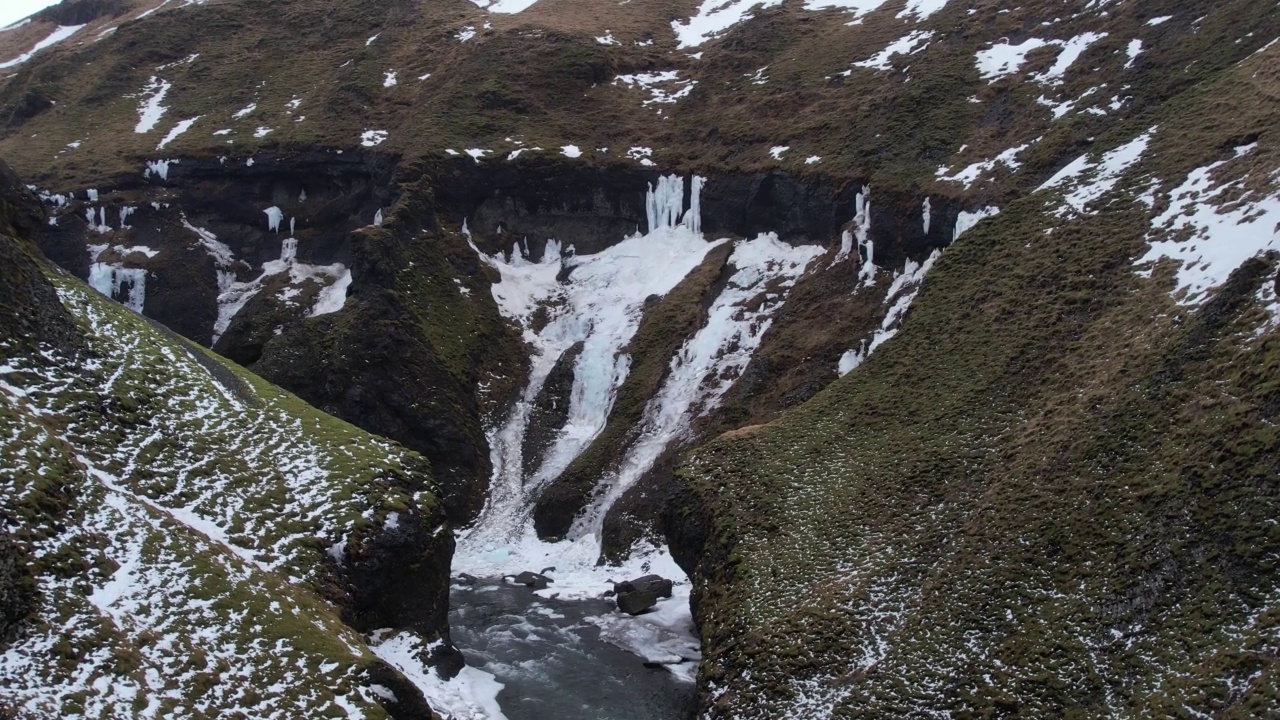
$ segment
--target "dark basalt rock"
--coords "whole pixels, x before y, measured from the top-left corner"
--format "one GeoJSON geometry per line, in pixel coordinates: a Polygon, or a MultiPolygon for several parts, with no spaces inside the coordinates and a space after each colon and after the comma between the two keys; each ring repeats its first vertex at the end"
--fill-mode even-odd
{"type": "Polygon", "coordinates": [[[542,574],[528,571],[524,571],[512,577],[512,583],[524,585],[535,590],[545,589],[554,581],[550,578],[542,574]]]}
{"type": "Polygon", "coordinates": [[[635,590],[630,592],[621,593],[616,596],[617,605],[619,610],[630,615],[639,615],[657,605],[658,597],[655,593],[644,590],[635,590]]]}
{"type": "Polygon", "coordinates": [[[636,592],[645,592],[650,593],[660,598],[668,598],[672,597],[673,582],[658,575],[651,574],[632,580],[614,584],[614,592],[620,597],[625,594],[636,592]]]}
{"type": "Polygon", "coordinates": [[[522,453],[523,469],[526,477],[531,476],[541,465],[546,453],[567,421],[574,381],[574,366],[584,346],[580,341],[567,350],[555,364],[533,404],[524,438],[522,453]]]}

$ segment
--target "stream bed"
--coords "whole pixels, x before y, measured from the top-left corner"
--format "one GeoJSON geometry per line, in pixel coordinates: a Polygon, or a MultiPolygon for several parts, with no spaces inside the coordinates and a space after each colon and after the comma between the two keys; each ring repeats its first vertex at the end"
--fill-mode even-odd
{"type": "Polygon", "coordinates": [[[468,664],[493,675],[504,687],[496,698],[508,720],[686,720],[694,715],[695,685],[662,667],[646,666],[643,658],[601,638],[600,617],[617,623],[620,619],[612,602],[602,599],[563,600],[538,596],[525,587],[485,579],[473,585],[452,586],[450,620],[453,642],[463,651],[468,664]]]}

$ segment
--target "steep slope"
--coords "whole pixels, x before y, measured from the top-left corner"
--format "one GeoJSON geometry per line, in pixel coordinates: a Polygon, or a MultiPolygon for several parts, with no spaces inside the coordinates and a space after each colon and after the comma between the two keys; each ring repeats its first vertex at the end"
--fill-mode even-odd
{"type": "Polygon", "coordinates": [[[427,455],[460,538],[459,569],[496,575],[569,562],[583,588],[615,573],[595,560],[671,570],[663,539],[694,581],[693,607],[704,645],[702,707],[711,716],[1081,715],[1240,714],[1272,705],[1274,439],[1277,65],[1280,17],[1272,0],[1197,2],[882,0],[488,0],[427,2],[88,0],[70,3],[0,34],[0,148],[38,184],[52,219],[35,236],[49,258],[111,296],[349,421],[427,455]]]}
{"type": "Polygon", "coordinates": [[[1276,442],[1280,233],[1277,55],[1273,46],[1156,114],[1145,132],[1116,128],[1041,188],[975,228],[937,261],[900,334],[825,392],[768,426],[727,433],[692,454],[679,472],[686,488],[673,508],[673,550],[693,576],[704,647],[702,706],[709,717],[1073,716],[1104,717],[1259,717],[1272,715],[1280,700],[1276,669],[1279,446],[1276,442]]]}
{"type": "Polygon", "coordinates": [[[1,165],[5,186],[1,251],[6,284],[0,318],[0,443],[4,564],[0,707],[24,717],[184,717],[240,712],[257,717],[348,716],[431,717],[420,690],[378,658],[379,645],[360,633],[384,628],[447,643],[447,572],[453,543],[422,458],[315,411],[297,399],[148,322],[41,262],[13,234],[41,220],[38,204],[1,165]]]}

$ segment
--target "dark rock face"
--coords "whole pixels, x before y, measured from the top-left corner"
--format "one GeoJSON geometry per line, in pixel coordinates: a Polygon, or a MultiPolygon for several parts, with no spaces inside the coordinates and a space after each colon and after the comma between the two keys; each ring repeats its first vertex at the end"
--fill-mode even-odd
{"type": "Polygon", "coordinates": [[[513,582],[530,588],[536,590],[544,589],[554,582],[552,579],[542,574],[529,571],[524,571],[513,577],[513,582]]]}
{"type": "Polygon", "coordinates": [[[34,250],[23,240],[44,223],[44,213],[37,198],[26,188],[8,166],[0,162],[0,267],[3,271],[0,287],[0,341],[14,342],[19,350],[31,350],[43,342],[68,352],[81,347],[81,338],[74,322],[61,304],[54,289],[44,277],[34,256],[34,250]]]}
{"type": "Polygon", "coordinates": [[[518,162],[477,164],[469,160],[444,165],[435,176],[435,196],[442,210],[442,219],[460,226],[464,219],[482,247],[491,252],[499,247],[509,250],[512,244],[523,239],[532,257],[541,257],[547,239],[556,238],[566,247],[573,245],[578,254],[593,254],[621,240],[624,236],[647,229],[645,193],[659,173],[634,166],[623,168],[596,168],[564,159],[530,156],[518,162]]]}
{"type": "MultiPolygon", "coordinates": [[[[337,600],[344,609],[344,621],[362,633],[381,628],[410,628],[427,639],[440,638],[446,641],[429,660],[443,676],[452,677],[462,668],[462,654],[448,642],[448,595],[450,564],[454,547],[454,540],[441,506],[430,505],[422,508],[411,508],[399,515],[394,527],[371,527],[367,534],[348,539],[335,572],[342,584],[337,600]]],[[[424,465],[414,475],[388,477],[389,482],[411,494],[432,488],[428,468],[424,465]]]]}
{"type": "Polygon", "coordinates": [[[657,598],[668,598],[672,597],[673,582],[657,575],[651,574],[636,579],[614,584],[614,592],[618,595],[640,591],[654,594],[657,598]]]}
{"type": "Polygon", "coordinates": [[[618,594],[616,598],[617,605],[619,610],[630,615],[638,615],[645,612],[657,604],[658,597],[655,593],[643,590],[634,590],[634,591],[618,594]]]}
{"type": "Polygon", "coordinates": [[[580,341],[564,353],[552,369],[531,408],[528,426],[525,434],[522,453],[523,470],[526,477],[536,472],[541,465],[547,451],[568,419],[574,376],[574,366],[584,346],[580,341]]]}

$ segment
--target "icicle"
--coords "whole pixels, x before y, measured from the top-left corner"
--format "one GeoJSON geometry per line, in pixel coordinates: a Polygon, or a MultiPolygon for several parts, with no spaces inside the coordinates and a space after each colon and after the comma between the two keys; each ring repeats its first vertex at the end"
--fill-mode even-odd
{"type": "Polygon", "coordinates": [[[541,261],[542,264],[551,264],[559,261],[561,257],[562,249],[561,243],[557,240],[551,238],[545,245],[541,261]]]}
{"type": "Polygon", "coordinates": [[[678,222],[683,209],[684,182],[682,178],[675,174],[659,178],[656,186],[650,185],[646,198],[647,213],[650,234],[660,228],[674,228],[678,222]]]}
{"type": "Polygon", "coordinates": [[[127,228],[126,221],[132,215],[136,208],[129,206],[127,206],[120,209],[120,225],[121,229],[127,228]]]}
{"type": "Polygon", "coordinates": [[[852,252],[854,239],[853,235],[849,230],[844,230],[841,236],[841,246],[831,264],[833,266],[847,259],[852,252]]]}
{"type": "Polygon", "coordinates": [[[689,210],[685,217],[685,224],[688,230],[695,234],[701,234],[701,219],[700,196],[703,187],[706,181],[704,177],[694,175],[691,180],[691,205],[689,210]]]}
{"type": "Polygon", "coordinates": [[[925,235],[928,235],[930,227],[931,215],[931,201],[927,196],[923,203],[922,213],[923,227],[923,231],[925,235]]]}
{"type": "Polygon", "coordinates": [[[296,258],[298,242],[296,238],[291,237],[282,241],[281,257],[280,258],[281,262],[287,264],[293,264],[296,258]]]}
{"type": "Polygon", "coordinates": [[[304,187],[300,192],[298,200],[300,203],[307,201],[307,194],[304,187]]]}
{"type": "Polygon", "coordinates": [[[88,189],[86,192],[88,200],[91,202],[98,202],[99,198],[99,194],[97,189],[88,189]]]}
{"type": "Polygon", "coordinates": [[[874,262],[874,246],[870,238],[871,214],[870,191],[869,186],[864,186],[862,191],[857,196],[855,202],[856,213],[853,222],[853,232],[858,244],[858,248],[863,261],[859,269],[859,282],[874,286],[876,269],[874,262]]]}
{"type": "Polygon", "coordinates": [[[268,225],[269,231],[275,232],[279,233],[279,228],[284,216],[282,211],[278,206],[273,206],[263,211],[268,217],[268,225]]]}
{"type": "Polygon", "coordinates": [[[374,217],[373,224],[376,226],[382,226],[384,219],[383,213],[381,209],[378,209],[374,217]]]}
{"type": "Polygon", "coordinates": [[[296,234],[296,217],[290,217],[290,237],[294,237],[296,234]]]}

